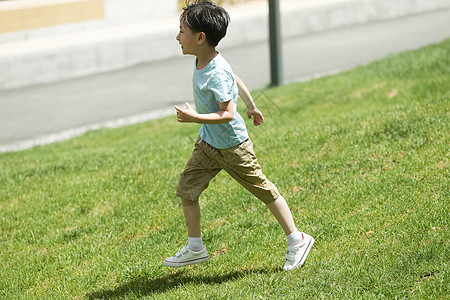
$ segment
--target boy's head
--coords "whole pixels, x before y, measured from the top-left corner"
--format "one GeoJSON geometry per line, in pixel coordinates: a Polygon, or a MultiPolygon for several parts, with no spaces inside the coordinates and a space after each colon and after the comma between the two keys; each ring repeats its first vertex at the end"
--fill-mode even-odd
{"type": "Polygon", "coordinates": [[[192,32],[201,32],[205,33],[207,43],[212,47],[217,46],[219,42],[226,34],[227,28],[230,22],[229,14],[221,7],[214,4],[208,0],[198,0],[193,2],[187,1],[187,5],[180,17],[180,21],[184,23],[192,32]]]}

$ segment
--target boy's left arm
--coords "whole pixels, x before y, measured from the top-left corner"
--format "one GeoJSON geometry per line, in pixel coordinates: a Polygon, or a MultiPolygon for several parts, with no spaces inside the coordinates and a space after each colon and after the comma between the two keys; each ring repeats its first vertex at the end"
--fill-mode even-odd
{"type": "Polygon", "coordinates": [[[231,121],[234,117],[234,105],[232,100],[225,102],[219,102],[219,111],[213,113],[205,114],[199,114],[189,103],[185,102],[186,109],[175,106],[177,113],[177,120],[180,122],[184,122],[206,124],[216,124],[227,123],[231,121]]]}

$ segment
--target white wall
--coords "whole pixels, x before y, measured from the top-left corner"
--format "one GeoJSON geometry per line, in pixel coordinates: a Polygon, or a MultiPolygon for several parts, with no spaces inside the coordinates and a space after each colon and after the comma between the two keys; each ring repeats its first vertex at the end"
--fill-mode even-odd
{"type": "Polygon", "coordinates": [[[109,24],[126,23],[140,21],[148,21],[151,19],[163,18],[175,14],[177,11],[177,0],[105,0],[105,6],[106,20],[109,24]]]}
{"type": "MultiPolygon", "coordinates": [[[[104,0],[105,19],[100,20],[96,20],[34,29],[0,34],[0,44],[4,43],[30,40],[83,32],[115,26],[130,24],[155,20],[178,14],[178,7],[177,0],[104,0]]],[[[28,5],[35,5],[62,2],[70,2],[70,0],[19,0],[15,1],[0,1],[0,9],[8,9],[24,7],[28,5]]]]}

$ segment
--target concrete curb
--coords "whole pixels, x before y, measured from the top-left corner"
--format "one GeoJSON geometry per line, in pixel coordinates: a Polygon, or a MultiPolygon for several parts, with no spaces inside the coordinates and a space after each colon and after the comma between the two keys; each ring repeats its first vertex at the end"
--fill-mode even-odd
{"type": "Polygon", "coordinates": [[[29,139],[19,141],[4,145],[0,145],[0,153],[13,152],[28,149],[37,146],[41,146],[70,139],[84,134],[89,131],[97,130],[105,128],[117,128],[166,117],[174,114],[174,110],[173,106],[168,107],[152,111],[118,119],[74,128],[61,131],[50,134],[44,135],[29,139]]]}
{"type": "MultiPolygon", "coordinates": [[[[21,42],[2,44],[0,50],[0,90],[6,90],[86,76],[125,68],[141,63],[167,59],[181,54],[175,40],[178,29],[178,15],[155,22],[142,23],[103,29],[90,32],[21,42]]],[[[450,0],[304,0],[281,2],[283,36],[288,37],[353,25],[401,17],[441,9],[450,9],[450,0]]],[[[241,44],[267,41],[268,35],[267,7],[260,2],[256,2],[246,7],[230,8],[232,24],[226,38],[220,48],[230,48],[241,44]]]]}

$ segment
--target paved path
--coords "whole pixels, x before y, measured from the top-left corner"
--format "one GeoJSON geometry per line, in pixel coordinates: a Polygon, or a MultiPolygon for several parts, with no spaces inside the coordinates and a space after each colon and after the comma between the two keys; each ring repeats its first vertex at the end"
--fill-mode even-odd
{"type": "MultiPolygon", "coordinates": [[[[31,145],[48,142],[64,134],[81,133],[88,129],[131,123],[170,113],[170,106],[192,99],[191,80],[193,65],[193,57],[179,57],[155,63],[149,63],[115,72],[41,86],[10,91],[0,92],[0,152],[24,148],[31,145]],[[119,122],[104,123],[119,118],[119,122]],[[74,128],[80,129],[73,131],[66,131],[74,128]],[[49,134],[56,134],[49,139],[49,134]]],[[[418,48],[425,45],[442,41],[450,37],[450,9],[392,20],[343,28],[291,38],[283,41],[285,81],[289,82],[313,77],[319,74],[331,73],[382,58],[390,54],[418,48]]],[[[268,47],[267,43],[258,43],[221,51],[233,67],[235,72],[244,80],[250,89],[261,88],[269,83],[268,47]]],[[[174,36],[174,48],[178,46],[174,36]]]]}

